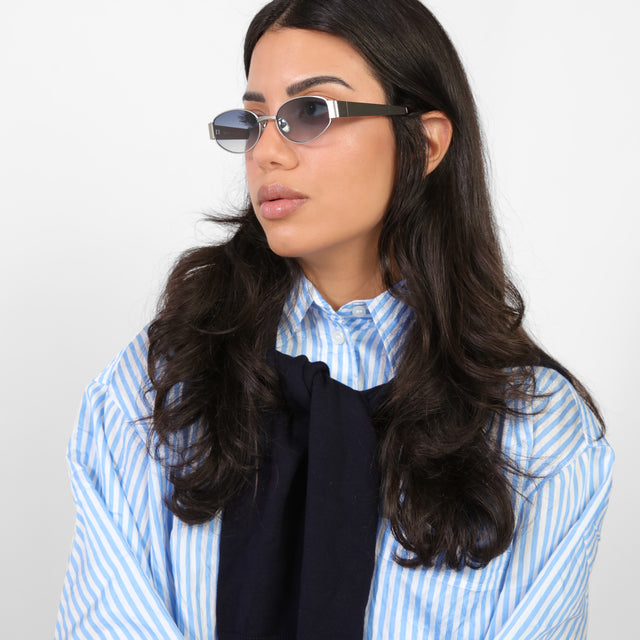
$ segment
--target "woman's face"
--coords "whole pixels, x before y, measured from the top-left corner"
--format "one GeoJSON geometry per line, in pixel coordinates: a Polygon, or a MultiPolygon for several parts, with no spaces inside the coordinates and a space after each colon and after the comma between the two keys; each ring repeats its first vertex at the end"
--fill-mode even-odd
{"type": "MultiPolygon", "coordinates": [[[[320,137],[306,144],[297,144],[285,139],[277,130],[273,121],[269,121],[258,143],[246,156],[247,179],[253,207],[273,251],[281,256],[297,258],[303,268],[308,267],[310,271],[326,268],[377,268],[377,243],[382,223],[394,185],[395,141],[389,117],[337,118],[320,137]]],[[[315,31],[282,28],[266,32],[259,40],[252,54],[244,107],[259,115],[273,115],[286,100],[294,96],[317,95],[331,99],[385,104],[384,91],[361,55],[341,38],[315,31]]]]}

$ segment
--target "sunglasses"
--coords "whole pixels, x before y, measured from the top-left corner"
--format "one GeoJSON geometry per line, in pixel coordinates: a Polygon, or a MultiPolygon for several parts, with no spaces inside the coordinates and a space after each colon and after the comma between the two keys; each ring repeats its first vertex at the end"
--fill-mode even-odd
{"type": "Polygon", "coordinates": [[[407,115],[409,111],[407,107],[331,100],[317,96],[301,96],[292,98],[281,105],[275,115],[258,116],[251,111],[243,109],[236,109],[224,112],[214,118],[213,122],[209,123],[210,138],[214,140],[224,149],[233,153],[246,153],[255,147],[269,120],[274,120],[278,130],[283,137],[292,142],[301,144],[311,142],[324,133],[335,118],[378,116],[407,115]]]}

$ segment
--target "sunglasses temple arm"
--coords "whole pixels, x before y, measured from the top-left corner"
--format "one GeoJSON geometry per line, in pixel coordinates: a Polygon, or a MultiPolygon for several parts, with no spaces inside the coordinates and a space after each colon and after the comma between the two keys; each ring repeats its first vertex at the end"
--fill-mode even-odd
{"type": "Polygon", "coordinates": [[[348,117],[388,115],[404,115],[409,112],[408,108],[403,106],[385,105],[340,101],[334,101],[336,108],[336,113],[330,115],[333,117],[348,117]]]}

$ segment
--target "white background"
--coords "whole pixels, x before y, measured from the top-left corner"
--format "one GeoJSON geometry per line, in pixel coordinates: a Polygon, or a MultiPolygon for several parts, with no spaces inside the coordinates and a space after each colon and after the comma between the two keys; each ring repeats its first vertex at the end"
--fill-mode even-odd
{"type": "MultiPolygon", "coordinates": [[[[207,137],[207,122],[218,112],[239,105],[243,87],[241,42],[247,23],[262,1],[167,0],[4,0],[0,9],[0,230],[1,367],[2,498],[0,598],[2,638],[51,638],[72,534],[74,513],[64,457],[83,388],[151,317],[160,287],[173,260],[182,250],[216,236],[200,219],[205,211],[238,202],[243,192],[242,160],[220,151],[207,137]]],[[[640,443],[634,407],[638,397],[640,257],[637,249],[639,164],[638,5],[634,0],[537,0],[433,0],[430,5],[457,44],[475,90],[488,143],[497,212],[512,270],[528,302],[528,326],[547,349],[580,376],[601,403],[617,458],[614,489],[591,584],[590,639],[630,638],[636,625],[639,521],[637,468],[640,443]]]]}

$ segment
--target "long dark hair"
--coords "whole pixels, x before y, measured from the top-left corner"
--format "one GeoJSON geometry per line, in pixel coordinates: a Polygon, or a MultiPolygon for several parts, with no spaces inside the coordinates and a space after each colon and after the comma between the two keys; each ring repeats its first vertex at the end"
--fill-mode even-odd
{"type": "MultiPolygon", "coordinates": [[[[398,541],[412,554],[411,560],[397,560],[407,565],[430,564],[440,556],[450,567],[482,566],[507,548],[515,528],[509,471],[518,471],[493,443],[489,427],[493,418],[512,412],[513,400],[532,396],[533,366],[549,363],[567,376],[599,418],[598,411],[582,385],[540,349],[522,327],[524,307],[521,295],[506,276],[486,182],[481,135],[474,101],[463,67],[449,38],[434,16],[417,0],[273,0],[254,17],[246,36],[244,58],[247,73],[254,47],[266,30],[287,27],[323,31],[343,38],[362,54],[386,92],[388,103],[410,106],[413,116],[392,119],[397,145],[397,181],[379,240],[380,269],[385,283],[390,289],[400,275],[404,285],[392,291],[414,310],[415,318],[387,401],[376,414],[383,491],[382,508],[398,541]],[[433,110],[443,111],[453,123],[453,141],[440,166],[427,176],[424,171],[428,149],[419,114],[433,110]]],[[[279,406],[278,380],[264,358],[274,343],[284,301],[301,274],[296,261],[273,254],[249,203],[242,213],[222,220],[237,227],[230,241],[192,250],[183,255],[170,275],[157,315],[149,329],[148,369],[153,400],[152,431],[156,453],[169,448],[168,467],[173,490],[166,500],[171,511],[187,523],[201,523],[215,516],[254,472],[260,461],[260,429],[266,412],[279,406]]]]}

